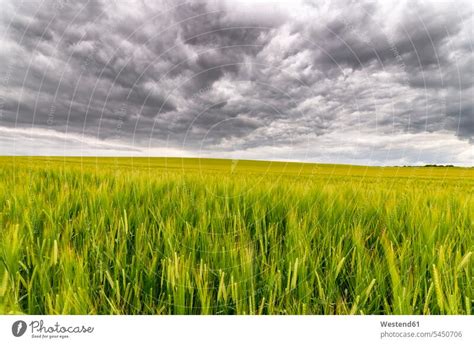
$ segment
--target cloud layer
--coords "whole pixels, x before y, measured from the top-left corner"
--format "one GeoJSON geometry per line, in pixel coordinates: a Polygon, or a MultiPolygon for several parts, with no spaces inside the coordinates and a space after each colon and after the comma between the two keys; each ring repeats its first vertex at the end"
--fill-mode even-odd
{"type": "Polygon", "coordinates": [[[451,163],[473,165],[474,109],[473,7],[467,2],[388,2],[244,1],[216,0],[184,2],[164,1],[56,1],[30,2],[9,1],[4,3],[0,21],[0,130],[1,154],[59,154],[182,155],[345,162],[371,164],[451,163]]]}

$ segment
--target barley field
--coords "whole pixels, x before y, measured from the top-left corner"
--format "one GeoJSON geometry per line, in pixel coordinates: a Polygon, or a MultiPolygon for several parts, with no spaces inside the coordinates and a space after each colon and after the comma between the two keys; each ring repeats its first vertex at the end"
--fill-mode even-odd
{"type": "Polygon", "coordinates": [[[474,265],[472,255],[474,248],[474,168],[408,167],[379,167],[202,159],[158,158],[104,158],[0,157],[0,314],[400,314],[472,314],[474,310],[474,265]]]}

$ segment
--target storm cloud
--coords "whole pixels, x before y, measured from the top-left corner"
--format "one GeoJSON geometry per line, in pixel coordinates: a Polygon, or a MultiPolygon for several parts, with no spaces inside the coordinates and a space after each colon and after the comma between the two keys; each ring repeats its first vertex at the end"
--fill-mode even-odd
{"type": "Polygon", "coordinates": [[[199,156],[376,164],[450,163],[473,166],[474,124],[474,101],[473,6],[468,2],[386,1],[229,1],[140,1],[136,0],[102,1],[15,1],[3,1],[0,25],[0,154],[163,155],[199,156]]]}

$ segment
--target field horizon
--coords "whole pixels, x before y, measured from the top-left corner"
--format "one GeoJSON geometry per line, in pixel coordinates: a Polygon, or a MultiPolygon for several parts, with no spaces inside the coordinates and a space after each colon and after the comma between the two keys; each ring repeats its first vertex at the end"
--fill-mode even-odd
{"type": "Polygon", "coordinates": [[[237,158],[215,157],[172,156],[152,156],[100,155],[0,155],[0,158],[8,158],[13,159],[17,158],[22,159],[26,158],[41,159],[60,159],[65,160],[70,159],[119,159],[142,160],[190,160],[231,161],[263,163],[299,164],[319,165],[328,166],[349,166],[375,168],[456,168],[469,169],[474,168],[474,165],[464,165],[445,163],[446,164],[426,163],[402,165],[398,164],[379,165],[344,163],[336,163],[312,161],[275,159],[257,159],[237,158]]]}

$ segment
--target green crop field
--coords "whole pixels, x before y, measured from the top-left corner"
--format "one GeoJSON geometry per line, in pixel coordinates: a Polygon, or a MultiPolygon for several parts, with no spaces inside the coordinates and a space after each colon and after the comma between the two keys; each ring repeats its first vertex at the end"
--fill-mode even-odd
{"type": "Polygon", "coordinates": [[[474,266],[472,255],[474,248],[474,168],[363,167],[359,166],[174,158],[60,158],[0,157],[0,313],[55,314],[474,314],[474,266]]]}

